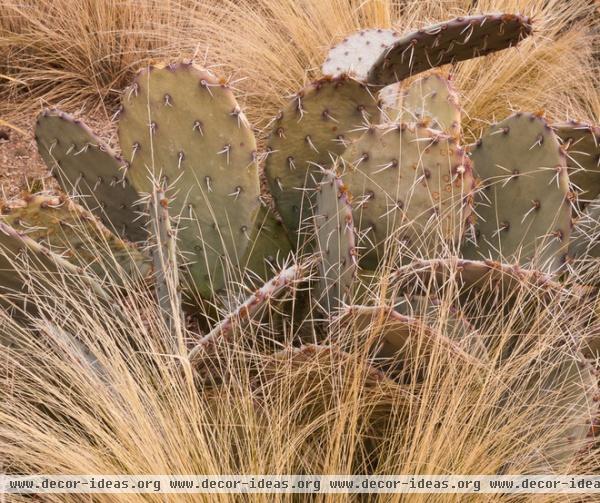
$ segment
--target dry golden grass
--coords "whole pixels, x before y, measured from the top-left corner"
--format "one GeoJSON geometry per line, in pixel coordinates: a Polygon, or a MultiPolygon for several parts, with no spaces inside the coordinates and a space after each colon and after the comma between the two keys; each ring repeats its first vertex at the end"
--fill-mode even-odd
{"type": "MultiPolygon", "coordinates": [[[[544,459],[549,447],[564,442],[560,423],[570,415],[569,407],[536,392],[526,379],[551,374],[558,356],[574,349],[559,343],[581,336],[591,315],[592,303],[577,303],[575,291],[561,290],[544,297],[537,286],[524,280],[511,299],[501,297],[495,310],[472,298],[467,307],[485,335],[498,341],[489,361],[472,360],[436,344],[427,358],[414,358],[403,369],[401,382],[373,377],[368,366],[381,364],[372,357],[372,346],[387,326],[377,322],[360,331],[352,324],[324,323],[317,311],[286,318],[279,303],[270,304],[260,320],[236,328],[234,342],[220,346],[221,356],[214,364],[217,386],[195,382],[185,354],[171,354],[169,334],[148,287],[134,277],[124,290],[104,281],[117,300],[110,306],[57,285],[33,282],[32,298],[42,307],[41,315],[28,320],[36,326],[25,331],[5,314],[0,320],[0,471],[12,473],[139,473],[143,474],[288,473],[401,473],[430,474],[532,473],[549,470],[544,459]],[[334,344],[347,352],[308,353],[301,358],[272,354],[299,342],[334,344]],[[99,360],[91,365],[69,334],[74,334],[99,360]],[[518,337],[519,344],[511,359],[499,357],[518,337]]],[[[392,25],[402,31],[463,13],[505,9],[535,16],[538,33],[518,49],[458,65],[451,72],[463,95],[468,136],[475,138],[484,122],[507,115],[506,108],[545,109],[551,118],[599,119],[598,68],[593,59],[598,36],[593,4],[584,0],[484,1],[399,1],[245,0],[214,2],[172,1],[8,0],[0,6],[0,111],[8,122],[22,118],[46,104],[58,104],[71,111],[102,112],[109,118],[117,105],[119,93],[137,67],[149,60],[192,56],[231,78],[253,122],[263,128],[288,95],[316,76],[328,47],[355,28],[392,25]]],[[[568,465],[555,466],[556,472],[597,473],[599,449],[591,446],[568,465]]],[[[370,287],[369,299],[377,305],[393,297],[388,275],[384,272],[370,287]]],[[[444,314],[459,301],[455,279],[436,289],[444,314]]],[[[459,495],[412,495],[411,501],[476,501],[459,495]]],[[[441,315],[433,329],[451,338],[455,328],[441,315]]],[[[164,497],[121,495],[119,501],[164,501],[164,497]]],[[[191,343],[201,336],[187,325],[176,328],[191,343]]],[[[289,501],[292,497],[258,496],[245,498],[254,501],[289,501]]],[[[351,501],[351,496],[324,495],[318,501],[351,501]]],[[[44,501],[81,501],[61,495],[45,495],[44,501]]],[[[241,496],[221,495],[203,500],[241,501],[241,496]]],[[[525,498],[494,495],[489,500],[521,501],[525,498]]],[[[197,501],[203,498],[180,495],[176,501],[197,501]]],[[[115,497],[98,495],[93,501],[114,501],[115,497]]],[[[535,501],[565,501],[551,495],[535,501]]],[[[35,271],[18,266],[35,281],[35,271]]],[[[395,263],[394,249],[386,262],[395,263]]]]}
{"type": "MultiPolygon", "coordinates": [[[[359,330],[351,319],[332,321],[324,333],[318,319],[305,318],[303,330],[293,319],[277,314],[283,307],[275,302],[249,326],[238,325],[233,343],[219,345],[221,357],[213,362],[213,376],[223,384],[200,384],[194,380],[186,356],[170,350],[170,336],[152,296],[138,280],[128,281],[126,298],[109,285],[118,300],[109,306],[96,300],[92,293],[83,294],[41,281],[33,264],[17,266],[31,278],[30,297],[42,310],[31,322],[32,329],[24,330],[6,315],[1,318],[0,401],[0,470],[11,473],[252,474],[256,473],[375,474],[596,473],[600,459],[597,448],[583,449],[573,462],[549,463],[549,450],[566,444],[562,422],[570,417],[572,405],[540,391],[537,379],[550,379],[560,387],[568,385],[552,378],[562,356],[573,350],[561,342],[579,336],[589,307],[561,288],[542,297],[539,286],[525,280],[509,295],[499,297],[494,310],[475,299],[468,299],[470,316],[482,315],[480,334],[495,340],[488,360],[476,360],[436,342],[427,353],[420,349],[404,364],[395,382],[368,369],[383,362],[373,359],[372,348],[388,324],[376,321],[359,330]],[[280,350],[301,341],[336,345],[333,351],[280,350]],[[81,344],[98,359],[93,365],[81,352],[81,344]],[[508,350],[511,358],[500,358],[508,350]]],[[[428,287],[442,300],[442,313],[460,301],[455,280],[428,287]]],[[[476,501],[476,497],[441,495],[412,496],[411,501],[476,501]]],[[[455,327],[442,315],[432,326],[440,334],[453,338],[455,327]]],[[[162,496],[121,495],[120,501],[163,501],[162,496]]],[[[77,496],[44,495],[44,501],[80,501],[77,496]]],[[[177,501],[215,501],[215,497],[178,495],[177,501]]],[[[257,496],[246,498],[252,501],[291,501],[291,497],[257,496]]],[[[378,302],[388,277],[382,276],[381,282],[370,285],[378,302]]],[[[322,495],[318,501],[352,501],[350,496],[322,495]]],[[[179,328],[191,343],[200,336],[183,326],[179,328]]],[[[413,346],[422,347],[426,331],[419,332],[413,346]]],[[[220,495],[218,501],[240,501],[240,496],[220,495]]],[[[96,495],[93,501],[114,501],[111,495],[96,495]]],[[[515,501],[522,499],[491,495],[490,500],[515,501]]],[[[564,501],[548,494],[539,501],[564,501]]],[[[583,422],[592,422],[593,402],[589,411],[583,422]]],[[[576,371],[570,386],[580,386],[576,371]]]]}

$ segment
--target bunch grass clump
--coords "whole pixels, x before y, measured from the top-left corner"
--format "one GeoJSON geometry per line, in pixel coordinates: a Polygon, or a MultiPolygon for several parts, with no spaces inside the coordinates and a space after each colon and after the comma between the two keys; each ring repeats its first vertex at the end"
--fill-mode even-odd
{"type": "MultiPolygon", "coordinates": [[[[4,313],[2,321],[0,448],[3,471],[10,473],[254,474],[259,473],[379,474],[402,473],[431,474],[519,474],[553,471],[548,448],[566,443],[562,425],[570,419],[572,404],[560,401],[535,384],[545,380],[555,386],[559,361],[554,357],[568,327],[575,333],[588,308],[562,287],[541,295],[539,282],[523,279],[510,294],[497,296],[493,310],[471,298],[470,317],[479,320],[479,332],[494,343],[486,359],[468,358],[463,351],[449,351],[443,339],[455,339],[455,327],[448,318],[461,290],[453,270],[441,283],[430,281],[423,294],[440,298],[440,314],[432,326],[439,339],[431,343],[429,329],[417,333],[412,341],[414,357],[404,359],[402,368],[374,371],[378,363],[370,351],[389,327],[389,319],[375,317],[365,326],[359,312],[330,320],[323,339],[316,340],[324,321],[309,315],[297,320],[281,314],[300,292],[292,290],[288,297],[268,304],[251,322],[235,320],[232,340],[219,342],[208,380],[199,381],[186,354],[170,348],[171,333],[158,306],[141,281],[130,279],[126,286],[127,294],[111,305],[98,300],[90,290],[85,296],[42,280],[44,272],[26,263],[13,264],[32,280],[31,300],[39,308],[27,331],[4,313]]],[[[596,473],[599,459],[598,447],[591,444],[560,469],[570,473],[596,473]]],[[[201,336],[194,326],[176,319],[187,346],[193,346],[201,336]]],[[[388,277],[370,284],[370,304],[380,305],[388,277]]],[[[69,501],[66,495],[45,495],[48,501],[69,501]]],[[[137,501],[142,496],[126,495],[127,501],[137,501]]],[[[216,319],[226,318],[228,311],[219,311],[216,319]]],[[[571,349],[565,345],[561,350],[567,358],[571,349]]]]}

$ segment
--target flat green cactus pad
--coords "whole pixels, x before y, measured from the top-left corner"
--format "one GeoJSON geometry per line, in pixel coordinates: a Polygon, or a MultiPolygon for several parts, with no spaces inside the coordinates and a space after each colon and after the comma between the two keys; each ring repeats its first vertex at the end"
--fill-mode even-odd
{"type": "Polygon", "coordinates": [[[272,277],[277,269],[277,265],[284,262],[291,252],[292,247],[282,223],[267,206],[261,204],[251,236],[250,243],[246,253],[246,258],[243,262],[246,268],[251,274],[256,275],[264,281],[272,277]]]}
{"type": "Polygon", "coordinates": [[[388,282],[399,296],[408,295],[431,296],[433,292],[438,297],[460,309],[461,314],[482,334],[481,340],[489,352],[494,352],[499,358],[510,357],[517,336],[503,339],[489,333],[490,326],[495,327],[501,322],[507,325],[506,330],[513,334],[530,333],[539,329],[539,324],[552,319],[549,309],[566,296],[564,287],[549,275],[538,271],[492,261],[477,261],[454,258],[444,259],[418,260],[397,269],[388,282]],[[528,316],[515,316],[515,308],[518,313],[527,312],[528,316]]]}
{"type": "Polygon", "coordinates": [[[442,331],[462,349],[473,356],[482,359],[487,359],[487,349],[479,333],[456,306],[446,304],[443,300],[431,295],[410,295],[405,293],[396,300],[395,309],[401,314],[418,319],[427,326],[442,331]]]}
{"type": "Polygon", "coordinates": [[[168,183],[172,215],[179,218],[178,238],[179,246],[187,260],[195,289],[202,297],[210,297],[225,285],[224,269],[230,264],[238,265],[250,243],[250,234],[258,211],[260,190],[256,159],[256,143],[253,133],[227,84],[217,78],[211,73],[192,64],[181,63],[173,65],[151,66],[140,72],[132,86],[124,93],[122,111],[119,124],[119,137],[124,157],[131,163],[127,175],[138,192],[151,193],[154,180],[162,179],[168,183]]]}
{"type": "Polygon", "coordinates": [[[379,91],[378,96],[380,101],[381,117],[381,122],[391,122],[395,123],[401,111],[402,91],[401,83],[396,83],[385,87],[379,91]]]}
{"type": "Polygon", "coordinates": [[[366,121],[376,119],[379,115],[378,105],[370,92],[364,84],[345,76],[334,78],[325,78],[313,83],[298,93],[276,119],[268,143],[269,154],[265,164],[265,171],[271,191],[286,228],[292,237],[293,244],[302,243],[302,238],[298,236],[298,232],[312,215],[308,194],[315,191],[302,189],[314,189],[321,179],[320,169],[328,167],[332,161],[332,157],[343,153],[347,141],[361,134],[366,121]]]}
{"type": "Polygon", "coordinates": [[[574,224],[569,247],[569,257],[577,259],[596,258],[600,257],[600,200],[596,199],[591,202],[577,219],[574,224]]]}
{"type": "MultiPolygon", "coordinates": [[[[527,374],[524,382],[522,375],[508,393],[507,401],[512,402],[515,397],[521,402],[527,404],[534,402],[542,404],[530,413],[533,421],[548,422],[553,431],[554,441],[543,446],[542,450],[533,456],[539,460],[540,473],[550,469],[560,472],[572,462],[577,454],[593,440],[588,438],[592,423],[598,413],[598,404],[596,400],[598,393],[598,380],[592,365],[579,353],[571,354],[564,349],[549,350],[532,363],[531,372],[527,374]]],[[[531,439],[535,442],[540,439],[531,439]]]]}
{"type": "Polygon", "coordinates": [[[323,74],[328,76],[337,77],[343,74],[348,74],[359,80],[365,80],[369,71],[373,64],[384,50],[400,38],[398,33],[389,29],[366,29],[351,34],[329,50],[327,57],[322,67],[323,74]]]}
{"type": "Polygon", "coordinates": [[[476,362],[475,358],[459,347],[457,343],[444,335],[439,331],[427,326],[422,320],[404,315],[389,306],[359,306],[355,305],[344,308],[336,319],[338,323],[350,324],[358,331],[367,332],[377,351],[377,357],[384,358],[393,358],[399,363],[423,358],[427,359],[435,350],[449,351],[456,355],[457,361],[470,362],[476,362]]]}
{"type": "Polygon", "coordinates": [[[388,85],[432,68],[485,55],[517,45],[524,38],[532,34],[531,20],[525,16],[509,14],[484,14],[457,18],[423,28],[415,32],[405,35],[382,53],[369,71],[368,83],[379,85],[388,85]]]}
{"type": "Polygon", "coordinates": [[[461,131],[461,109],[458,94],[449,80],[440,74],[432,74],[415,81],[404,91],[402,101],[402,112],[399,118],[399,122],[425,122],[433,129],[437,129],[458,138],[461,131]]]}
{"type": "Polygon", "coordinates": [[[453,278],[461,293],[479,292],[485,289],[492,289],[504,292],[508,295],[517,291],[520,286],[528,285],[538,293],[540,300],[544,297],[543,292],[560,292],[562,288],[561,284],[554,281],[551,276],[536,270],[524,269],[517,265],[511,265],[489,260],[482,261],[453,258],[445,259],[417,260],[396,270],[391,281],[396,284],[400,292],[419,293],[423,295],[431,289],[438,291],[453,278]]]}
{"type": "MultiPolygon", "coordinates": [[[[86,274],[83,268],[78,267],[52,252],[23,233],[16,230],[0,220],[0,306],[9,310],[15,318],[21,318],[27,313],[36,315],[38,311],[37,299],[43,295],[43,306],[50,306],[54,288],[68,288],[76,292],[85,292],[86,287],[97,294],[97,298],[106,301],[108,297],[97,282],[86,274]]],[[[65,299],[61,297],[60,302],[64,304],[65,299]]]]}
{"type": "Polygon", "coordinates": [[[427,256],[451,241],[457,240],[462,234],[464,223],[470,212],[470,200],[473,187],[473,179],[469,160],[454,138],[418,125],[397,124],[373,127],[349,147],[341,158],[341,164],[344,168],[342,179],[353,196],[354,220],[359,230],[358,246],[361,251],[361,266],[374,270],[388,245],[399,246],[402,257],[427,256]]]}
{"type": "Polygon", "coordinates": [[[490,128],[473,149],[472,158],[477,175],[481,177],[483,185],[480,204],[475,207],[479,218],[475,226],[475,235],[464,245],[463,256],[470,259],[481,258],[529,263],[540,270],[557,271],[564,262],[571,231],[571,206],[566,159],[556,136],[543,119],[531,114],[517,113],[490,128]]]}
{"type": "Polygon", "coordinates": [[[318,189],[314,219],[316,230],[318,252],[321,256],[319,280],[319,301],[328,313],[342,305],[351,301],[357,266],[354,226],[351,209],[346,189],[341,180],[333,171],[326,171],[318,189]]]}
{"type": "Polygon", "coordinates": [[[87,127],[80,121],[63,112],[52,110],[46,110],[37,119],[35,133],[35,137],[40,155],[56,177],[64,191],[68,193],[73,192],[81,196],[80,202],[98,215],[106,226],[132,241],[141,241],[146,239],[145,219],[141,216],[138,193],[129,184],[124,175],[125,162],[120,158],[87,127]]]}
{"type": "Polygon", "coordinates": [[[108,274],[118,279],[122,273],[116,266],[122,267],[127,274],[140,274],[145,277],[151,270],[149,261],[136,246],[121,239],[107,229],[90,213],[84,208],[74,203],[65,196],[59,196],[44,194],[34,194],[21,199],[3,204],[1,220],[25,235],[73,263],[85,268],[89,268],[101,276],[108,274]]]}
{"type": "Polygon", "coordinates": [[[555,124],[552,127],[560,139],[567,154],[567,162],[570,182],[579,193],[577,198],[581,201],[589,201],[597,197],[600,193],[600,127],[573,121],[555,124]]]}

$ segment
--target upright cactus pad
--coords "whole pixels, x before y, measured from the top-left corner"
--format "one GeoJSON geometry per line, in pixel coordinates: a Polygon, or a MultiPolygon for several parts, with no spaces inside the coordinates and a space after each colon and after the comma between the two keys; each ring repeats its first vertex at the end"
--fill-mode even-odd
{"type": "Polygon", "coordinates": [[[600,200],[595,198],[586,208],[575,222],[569,245],[569,256],[576,259],[595,258],[600,257],[600,200]]]}
{"type": "Polygon", "coordinates": [[[387,29],[366,29],[354,33],[346,37],[339,43],[331,48],[322,67],[323,74],[333,77],[348,74],[359,80],[365,80],[369,71],[373,64],[384,50],[399,39],[400,35],[395,31],[387,29]]]}
{"type": "Polygon", "coordinates": [[[524,379],[521,375],[508,392],[507,401],[511,402],[516,397],[523,403],[539,402],[543,397],[543,402],[538,410],[531,410],[532,421],[548,422],[548,427],[553,429],[554,442],[546,444],[541,452],[537,452],[533,456],[539,459],[540,472],[544,472],[550,468],[560,472],[572,462],[578,453],[590,443],[591,439],[587,438],[592,424],[598,413],[598,380],[592,365],[579,353],[571,354],[563,348],[548,351],[532,364],[531,371],[524,379]]]}
{"type": "Polygon", "coordinates": [[[552,280],[551,276],[535,270],[524,269],[517,265],[502,264],[494,261],[478,261],[449,258],[417,261],[399,268],[392,275],[389,282],[394,291],[400,296],[427,296],[433,293],[438,297],[456,306],[466,318],[480,333],[485,334],[480,338],[488,351],[501,351],[500,355],[510,356],[511,346],[510,341],[502,340],[489,333],[490,322],[495,325],[501,317],[510,325],[510,330],[514,333],[530,333],[534,330],[539,330],[539,325],[532,327],[533,319],[537,324],[547,320],[548,309],[566,295],[562,285],[552,280]],[[528,312],[527,316],[514,316],[516,308],[519,313],[528,312]],[[538,313],[537,319],[533,313],[538,313]]]}
{"type": "Polygon", "coordinates": [[[400,122],[417,122],[424,121],[433,129],[438,129],[458,138],[461,131],[461,109],[458,94],[449,80],[439,74],[432,74],[417,80],[404,91],[402,101],[402,112],[399,118],[400,122]]]}
{"type": "Polygon", "coordinates": [[[394,273],[391,281],[402,292],[418,293],[423,295],[431,289],[438,291],[454,277],[459,289],[463,293],[490,288],[504,292],[509,295],[523,285],[529,285],[539,293],[541,299],[543,291],[560,291],[562,287],[548,275],[535,270],[524,269],[517,265],[510,265],[488,260],[484,261],[457,259],[433,259],[429,260],[418,260],[397,269],[394,273]]]}
{"type": "Polygon", "coordinates": [[[150,271],[151,266],[147,258],[133,245],[119,238],[100,223],[92,214],[63,195],[59,196],[43,194],[28,195],[25,199],[8,202],[3,205],[0,219],[18,231],[46,247],[51,251],[84,268],[88,268],[103,276],[108,273],[113,277],[120,278],[123,271],[116,270],[114,265],[119,265],[128,274],[140,274],[145,277],[150,271]]]}
{"type": "MultiPolygon", "coordinates": [[[[16,230],[4,222],[0,222],[0,306],[11,311],[14,318],[21,318],[27,313],[37,315],[38,306],[36,301],[40,296],[44,297],[43,306],[50,306],[53,295],[53,288],[68,288],[76,292],[80,292],[87,288],[94,292],[99,300],[110,303],[108,297],[97,282],[86,274],[83,268],[70,263],[59,255],[52,252],[23,233],[16,230]]],[[[65,298],[61,298],[60,302],[65,302],[65,298]]]]}
{"type": "Polygon", "coordinates": [[[483,180],[483,191],[480,204],[476,208],[478,219],[474,234],[463,250],[465,258],[481,258],[513,261],[518,260],[522,263],[530,263],[544,271],[556,271],[563,264],[571,232],[571,197],[565,157],[555,134],[543,119],[531,114],[517,113],[490,128],[473,149],[472,158],[477,175],[483,180]]]}
{"type": "Polygon", "coordinates": [[[312,267],[312,263],[308,262],[303,264],[294,264],[280,271],[270,280],[254,292],[242,303],[235,309],[228,314],[218,323],[213,327],[209,333],[202,337],[189,353],[189,359],[192,366],[202,367],[215,352],[220,341],[230,342],[237,326],[250,322],[255,315],[271,301],[278,298],[287,292],[293,291],[298,282],[306,280],[312,267]]]}
{"type": "Polygon", "coordinates": [[[251,276],[257,276],[265,281],[273,276],[278,264],[286,260],[291,252],[292,247],[282,223],[267,206],[261,204],[250,239],[250,243],[246,252],[246,257],[242,264],[251,276]]]}
{"type": "Polygon", "coordinates": [[[178,237],[180,248],[189,262],[189,270],[198,294],[208,297],[225,285],[224,268],[231,263],[237,265],[244,256],[250,242],[250,234],[258,211],[260,190],[256,159],[256,143],[252,131],[226,82],[218,79],[211,73],[192,64],[181,63],[167,66],[151,66],[140,72],[134,83],[124,94],[122,111],[119,124],[119,136],[124,157],[131,163],[127,175],[138,192],[147,193],[152,192],[154,180],[165,180],[175,195],[171,203],[172,214],[179,219],[178,237]]]}
{"type": "Polygon", "coordinates": [[[555,124],[552,127],[560,139],[567,154],[567,161],[570,182],[579,193],[578,198],[584,201],[592,200],[600,194],[600,127],[573,121],[555,124]]]}
{"type": "Polygon", "coordinates": [[[398,40],[381,54],[370,70],[368,76],[368,83],[379,85],[388,85],[432,68],[481,56],[517,45],[521,40],[532,34],[531,20],[525,16],[509,14],[485,14],[458,18],[424,28],[404,36],[398,40]]]}
{"type": "Polygon", "coordinates": [[[475,328],[458,308],[453,305],[449,305],[440,299],[432,295],[410,295],[405,293],[397,299],[395,309],[403,315],[418,319],[427,326],[442,331],[461,348],[473,356],[482,359],[487,359],[487,350],[480,335],[475,328]]]}
{"type": "Polygon", "coordinates": [[[332,171],[326,171],[322,181],[319,186],[316,201],[316,211],[314,217],[316,231],[318,251],[321,257],[319,284],[320,295],[318,300],[328,313],[342,305],[351,301],[357,266],[354,225],[347,191],[340,178],[332,171]]]}
{"type": "Polygon", "coordinates": [[[145,240],[147,236],[144,218],[140,215],[139,196],[124,176],[126,163],[112,152],[110,148],[97,137],[80,121],[62,112],[54,110],[46,110],[37,119],[35,133],[35,137],[40,154],[59,182],[63,190],[68,193],[73,192],[81,196],[81,203],[98,215],[107,226],[133,242],[145,240]]]}
{"type": "Polygon", "coordinates": [[[457,359],[467,362],[475,362],[475,358],[459,347],[459,345],[438,331],[429,327],[419,319],[404,315],[389,306],[359,306],[353,305],[343,309],[336,321],[344,324],[351,323],[356,330],[369,332],[369,336],[377,350],[377,356],[383,358],[394,358],[399,362],[428,357],[437,349],[451,352],[456,355],[457,359]],[[376,333],[377,337],[373,338],[376,333]]]}
{"type": "Polygon", "coordinates": [[[379,96],[381,113],[381,122],[396,122],[401,110],[402,88],[401,83],[396,83],[392,85],[387,86],[380,90],[378,96],[379,96]]]}
{"type": "Polygon", "coordinates": [[[342,178],[353,196],[354,220],[360,234],[358,246],[365,250],[361,258],[361,265],[369,269],[375,269],[387,243],[400,243],[402,255],[415,254],[419,256],[429,255],[448,241],[455,240],[461,236],[465,220],[470,215],[470,201],[473,184],[470,162],[454,138],[418,125],[397,124],[373,127],[362,137],[348,148],[341,158],[345,170],[342,178]]]}
{"type": "Polygon", "coordinates": [[[355,80],[343,75],[339,77],[318,80],[296,94],[289,105],[280,113],[275,121],[268,145],[269,154],[265,164],[265,171],[271,191],[288,232],[293,236],[293,245],[298,239],[298,231],[312,214],[311,204],[304,188],[313,189],[321,180],[320,167],[327,168],[331,163],[332,157],[342,153],[348,141],[361,134],[365,126],[366,121],[376,119],[379,113],[377,103],[365,85],[355,80]]]}
{"type": "Polygon", "coordinates": [[[176,234],[171,224],[171,219],[169,213],[169,201],[164,192],[159,186],[155,186],[150,198],[149,211],[153,230],[152,247],[152,254],[155,276],[155,292],[161,315],[172,337],[171,348],[176,352],[182,340],[180,331],[184,324],[184,317],[181,305],[181,288],[179,280],[179,273],[176,234]]]}

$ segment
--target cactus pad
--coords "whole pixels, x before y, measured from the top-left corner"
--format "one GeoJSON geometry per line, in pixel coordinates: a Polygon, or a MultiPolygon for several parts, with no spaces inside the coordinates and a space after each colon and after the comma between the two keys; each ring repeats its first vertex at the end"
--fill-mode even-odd
{"type": "Polygon", "coordinates": [[[336,321],[340,323],[351,323],[355,330],[368,332],[370,340],[377,333],[376,347],[378,357],[385,358],[393,358],[400,362],[412,359],[426,358],[437,349],[441,349],[452,352],[459,359],[466,362],[475,362],[474,358],[462,349],[453,341],[425,324],[419,319],[404,315],[389,306],[361,306],[353,305],[343,309],[336,321]]]}
{"type": "Polygon", "coordinates": [[[461,131],[461,108],[459,102],[458,94],[449,80],[441,75],[437,74],[432,74],[415,81],[404,91],[402,101],[402,113],[399,118],[399,122],[417,122],[424,121],[433,129],[437,129],[458,138],[461,131]]]}
{"type": "Polygon", "coordinates": [[[552,127],[562,142],[562,146],[566,151],[570,182],[579,193],[578,198],[584,201],[592,200],[600,194],[600,127],[571,121],[566,123],[554,124],[552,127]]]}
{"type": "Polygon", "coordinates": [[[366,29],[354,33],[348,36],[338,44],[331,48],[322,67],[323,74],[329,76],[336,77],[346,73],[354,77],[359,80],[365,80],[369,71],[373,64],[384,50],[400,38],[400,35],[395,31],[387,29],[366,29]]]}
{"type": "Polygon", "coordinates": [[[596,199],[591,202],[577,219],[574,224],[569,247],[569,256],[573,258],[596,258],[600,257],[600,200],[596,199]]]}
{"type": "Polygon", "coordinates": [[[458,18],[424,28],[404,36],[382,52],[368,73],[368,83],[379,85],[388,85],[432,68],[481,56],[517,45],[522,39],[532,34],[531,20],[526,16],[507,14],[485,14],[458,18]]]}
{"type": "Polygon", "coordinates": [[[145,277],[151,270],[150,262],[135,246],[119,238],[102,225],[92,214],[63,195],[59,196],[40,194],[28,196],[21,200],[5,203],[2,207],[2,215],[0,219],[18,231],[46,247],[51,251],[84,268],[89,268],[101,276],[109,273],[118,279],[123,273],[114,268],[117,263],[128,274],[140,274],[145,277]]]}
{"type": "Polygon", "coordinates": [[[258,209],[259,183],[256,160],[256,145],[254,136],[228,85],[211,73],[192,64],[182,63],[166,66],[151,66],[141,71],[133,84],[124,94],[119,126],[119,137],[124,157],[131,163],[127,175],[138,192],[147,193],[152,192],[154,180],[165,180],[174,194],[170,207],[174,216],[180,219],[178,231],[179,246],[187,259],[194,286],[201,296],[209,297],[225,285],[224,268],[231,263],[237,265],[245,254],[258,209]]]}
{"type": "Polygon", "coordinates": [[[440,299],[431,295],[410,295],[405,293],[398,298],[395,308],[400,314],[418,319],[429,327],[443,331],[450,339],[455,341],[458,346],[473,356],[482,359],[487,359],[487,350],[480,335],[474,327],[457,307],[451,304],[447,305],[440,299]]]}
{"type": "MultiPolygon", "coordinates": [[[[17,231],[7,224],[0,221],[0,306],[10,310],[13,316],[19,318],[26,312],[35,314],[37,311],[36,296],[40,295],[44,297],[44,306],[50,305],[53,288],[68,288],[76,292],[82,291],[82,287],[88,288],[96,294],[98,299],[108,300],[107,296],[98,283],[84,273],[83,268],[74,265],[46,248],[24,234],[17,231]]],[[[65,298],[61,298],[60,302],[65,302],[65,298]]]]}
{"type": "Polygon", "coordinates": [[[321,180],[320,167],[330,166],[332,156],[340,155],[344,150],[347,141],[361,133],[366,120],[378,118],[379,112],[376,101],[365,85],[346,76],[341,76],[336,78],[325,78],[315,82],[295,95],[292,101],[279,115],[275,121],[268,145],[269,153],[265,165],[265,171],[270,189],[288,232],[293,236],[293,244],[296,244],[298,230],[302,228],[304,223],[312,214],[309,200],[304,188],[313,189],[321,180]]]}
{"type": "Polygon", "coordinates": [[[177,351],[180,340],[180,328],[185,325],[183,312],[181,308],[181,288],[179,277],[178,258],[176,240],[176,234],[171,224],[171,219],[169,213],[169,200],[157,185],[151,194],[149,208],[153,231],[151,243],[152,256],[155,275],[155,293],[162,317],[172,337],[172,350],[177,351]]]}
{"type": "Polygon", "coordinates": [[[543,293],[562,292],[562,286],[553,280],[551,276],[535,270],[524,269],[517,265],[504,264],[489,260],[482,261],[458,259],[432,259],[430,260],[417,260],[399,268],[395,271],[391,280],[400,292],[423,295],[432,289],[440,294],[442,290],[453,278],[462,297],[468,295],[478,296],[482,290],[494,290],[502,292],[507,298],[518,291],[521,286],[534,290],[541,301],[547,296],[543,293]]]}
{"type": "Polygon", "coordinates": [[[543,119],[531,114],[517,113],[490,128],[473,149],[472,156],[475,171],[483,180],[481,203],[477,207],[476,212],[479,217],[473,238],[466,243],[463,251],[465,258],[480,258],[516,261],[532,264],[543,271],[556,271],[563,265],[571,231],[571,197],[565,157],[556,136],[543,119]]]}
{"type": "Polygon", "coordinates": [[[106,226],[132,241],[141,241],[146,239],[147,233],[144,225],[145,221],[140,214],[139,197],[124,176],[125,162],[113,153],[111,149],[91,132],[82,122],[60,111],[46,110],[38,118],[36,124],[35,137],[40,155],[56,177],[64,191],[68,193],[72,192],[81,195],[81,203],[98,215],[106,226]]]}
{"type": "MultiPolygon", "coordinates": [[[[390,279],[390,284],[398,294],[411,296],[416,295],[425,296],[435,292],[436,296],[456,306],[471,324],[481,333],[489,333],[490,326],[495,327],[501,317],[512,333],[529,333],[533,330],[531,320],[541,323],[545,320],[555,319],[548,314],[550,307],[565,297],[565,291],[560,283],[553,281],[551,276],[535,270],[524,269],[517,265],[502,264],[494,261],[477,261],[453,258],[447,259],[418,260],[397,269],[390,279]],[[528,316],[514,316],[515,308],[522,312],[527,312],[528,316]]],[[[511,347],[509,339],[498,345],[499,339],[493,336],[483,336],[482,341],[489,350],[500,349],[504,355],[510,356],[511,347]]]]}
{"type": "Polygon", "coordinates": [[[541,472],[550,469],[560,472],[573,461],[577,454],[592,440],[587,438],[593,419],[598,415],[598,382],[592,365],[580,353],[570,354],[562,348],[548,351],[533,362],[531,370],[524,379],[520,375],[518,381],[508,393],[507,401],[512,402],[513,397],[517,397],[521,403],[541,403],[535,410],[531,410],[532,421],[547,423],[553,431],[553,442],[545,444],[538,456],[541,472]]]}
{"type": "Polygon", "coordinates": [[[396,123],[401,110],[401,104],[402,90],[401,83],[396,83],[392,85],[384,87],[378,94],[380,102],[381,116],[381,123],[390,122],[396,123]]]}
{"type": "Polygon", "coordinates": [[[252,232],[249,246],[247,250],[247,256],[243,263],[245,267],[252,275],[256,275],[264,281],[268,280],[273,274],[273,272],[278,263],[286,260],[292,249],[291,245],[286,232],[281,222],[267,206],[261,204],[257,218],[252,232]]]}
{"type": "Polygon", "coordinates": [[[419,255],[432,253],[443,242],[455,240],[461,236],[464,221],[470,215],[470,201],[473,182],[470,162],[454,138],[418,125],[397,124],[373,127],[362,137],[348,148],[341,158],[344,169],[342,179],[353,196],[354,218],[355,224],[359,229],[359,247],[370,251],[361,256],[361,266],[371,269],[375,269],[391,236],[396,237],[393,242],[402,244],[401,253],[411,253],[419,255]]]}
{"type": "Polygon", "coordinates": [[[209,333],[202,337],[189,354],[189,359],[192,366],[199,367],[203,371],[202,366],[207,364],[209,358],[214,355],[220,341],[231,341],[237,325],[247,323],[263,308],[272,300],[293,289],[299,281],[306,280],[311,267],[310,263],[295,264],[282,270],[260,288],[255,291],[242,303],[228,314],[218,323],[213,327],[209,333]]]}
{"type": "Polygon", "coordinates": [[[318,188],[316,210],[314,217],[316,231],[318,250],[321,257],[320,268],[319,287],[320,293],[319,300],[327,312],[337,308],[342,304],[351,300],[357,267],[353,218],[346,189],[339,177],[333,171],[326,171],[322,181],[318,188]]]}

